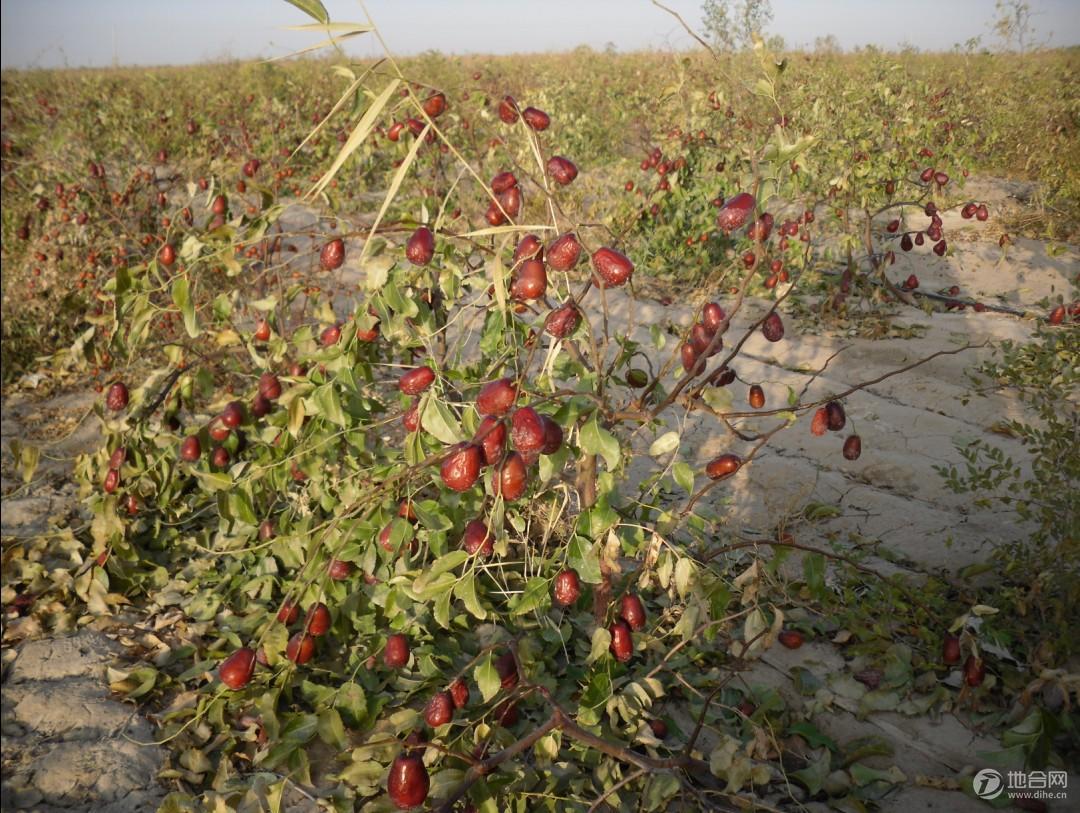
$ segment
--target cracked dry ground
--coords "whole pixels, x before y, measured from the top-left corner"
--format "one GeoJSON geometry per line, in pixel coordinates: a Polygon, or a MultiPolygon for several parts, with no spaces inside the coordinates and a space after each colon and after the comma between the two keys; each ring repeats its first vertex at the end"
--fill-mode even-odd
{"type": "MultiPolygon", "coordinates": [[[[1001,420],[1021,416],[1020,404],[1001,394],[960,402],[970,391],[964,372],[990,356],[988,347],[936,359],[907,373],[875,383],[846,401],[849,424],[863,437],[863,455],[855,462],[842,459],[839,436],[812,437],[803,422],[776,437],[767,451],[729,482],[730,524],[751,534],[773,534],[781,523],[801,542],[816,544],[829,540],[875,553],[867,563],[883,574],[902,572],[917,580],[921,573],[940,569],[953,572],[985,557],[994,541],[1026,533],[1014,515],[975,505],[969,496],[948,493],[933,466],[962,460],[952,443],[966,439],[990,439],[1017,460],[1027,459],[1018,442],[994,432],[1001,420]],[[814,504],[830,506],[815,522],[806,521],[805,508],[814,504]]],[[[164,758],[160,749],[135,745],[155,738],[153,728],[128,705],[109,698],[105,667],[125,650],[100,631],[84,631],[75,637],[32,641],[4,652],[3,733],[3,809],[104,811],[153,810],[164,791],[155,778],[164,758]]],[[[769,406],[785,403],[789,387],[817,398],[878,377],[939,350],[1003,339],[1028,340],[1033,324],[1013,316],[967,311],[929,316],[907,308],[892,321],[906,336],[872,340],[825,331],[800,335],[789,317],[788,340],[774,346],[756,334],[747,341],[737,369],[742,381],[762,383],[769,406]]],[[[869,762],[883,771],[899,765],[907,781],[881,805],[891,812],[984,810],[985,806],[956,792],[936,789],[979,761],[975,753],[1000,748],[995,736],[975,734],[950,713],[937,720],[881,711],[859,718],[857,699],[838,695],[829,713],[815,716],[815,725],[837,741],[873,734],[889,741],[895,753],[869,762]]],[[[936,290],[959,284],[964,296],[1034,310],[1042,298],[1069,288],[1069,277],[1080,261],[1074,248],[1051,258],[1042,243],[1019,239],[1005,262],[990,235],[956,222],[955,253],[947,258],[900,255],[893,277],[917,273],[924,289],[936,290]]],[[[4,501],[4,539],[44,532],[52,517],[76,513],[74,488],[62,464],[47,461],[41,487],[4,501]]],[[[822,680],[845,669],[844,657],[836,646],[821,640],[796,651],[772,648],[745,677],[748,682],[777,688],[796,710],[805,702],[791,679],[797,666],[822,680]]],[[[651,324],[688,326],[701,303],[666,305],[651,301],[632,303],[622,292],[609,292],[610,319],[648,347],[651,324]]],[[[4,447],[51,410],[73,415],[87,408],[88,398],[67,396],[40,402],[21,394],[4,403],[4,447]]],[[[729,440],[701,417],[674,415],[669,426],[681,433],[680,457],[697,466],[726,449],[729,440]]],[[[631,479],[656,470],[646,457],[654,433],[635,437],[631,479]]],[[[60,457],[92,444],[97,428],[87,423],[52,451],[60,457]]],[[[750,301],[730,329],[735,338],[768,307],[764,301],[750,301]]],[[[982,196],[1003,206],[1009,190],[1001,182],[982,191],[982,196]]],[[[745,403],[745,384],[731,387],[735,406],[745,403]]],[[[345,265],[344,279],[360,282],[364,274],[345,265]]],[[[5,470],[4,494],[16,487],[5,470]]]]}
{"type": "MultiPolygon", "coordinates": [[[[7,621],[3,654],[3,682],[0,721],[2,781],[0,809],[34,811],[38,813],[123,813],[155,810],[165,791],[156,778],[164,763],[164,753],[159,747],[142,745],[155,739],[155,730],[134,705],[112,698],[106,669],[130,661],[126,647],[102,630],[84,628],[73,635],[45,637],[8,647],[8,635],[16,625],[7,621]]],[[[71,477],[71,456],[94,447],[100,434],[94,420],[82,420],[92,400],[88,395],[68,394],[42,401],[17,395],[5,401],[3,409],[3,491],[2,524],[5,550],[20,539],[79,522],[76,488],[71,477]],[[28,490],[13,478],[10,441],[51,442],[28,490]],[[35,436],[49,426],[52,438],[35,436]]],[[[19,637],[41,636],[43,630],[18,629],[19,637]]]]}

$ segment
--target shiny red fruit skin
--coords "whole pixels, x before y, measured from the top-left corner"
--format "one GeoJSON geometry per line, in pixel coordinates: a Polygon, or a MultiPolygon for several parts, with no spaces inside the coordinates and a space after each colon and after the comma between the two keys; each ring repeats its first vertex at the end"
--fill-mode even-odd
{"type": "Polygon", "coordinates": [[[485,558],[493,554],[493,544],[494,540],[487,526],[482,520],[474,519],[466,525],[461,542],[462,548],[471,555],[479,555],[485,558]]]}
{"type": "Polygon", "coordinates": [[[984,660],[972,654],[965,661],[963,668],[963,673],[965,684],[970,687],[976,687],[982,684],[985,678],[986,669],[984,660]]]}
{"type": "Polygon", "coordinates": [[[491,180],[491,189],[497,195],[517,185],[518,181],[512,172],[506,171],[498,174],[491,180]]]}
{"type": "Polygon", "coordinates": [[[619,616],[623,620],[629,625],[631,629],[636,631],[641,629],[645,626],[646,620],[646,614],[644,606],[639,596],[632,594],[624,594],[621,600],[619,616]]]}
{"type": "Polygon", "coordinates": [[[541,417],[544,427],[544,443],[540,450],[543,454],[548,455],[555,454],[562,446],[564,434],[561,426],[552,419],[546,415],[541,417]]]}
{"type": "Polygon", "coordinates": [[[319,602],[309,608],[304,621],[304,630],[312,636],[316,637],[324,635],[329,630],[331,623],[331,616],[328,607],[323,603],[319,602]]]}
{"type": "Polygon", "coordinates": [[[780,341],[784,336],[784,326],[780,315],[774,311],[769,314],[763,322],[761,328],[763,336],[769,341],[774,343],[780,341]]]}
{"type": "Polygon", "coordinates": [[[494,716],[499,725],[504,728],[510,728],[517,724],[519,720],[519,713],[517,701],[511,700],[503,700],[493,711],[494,716]]]}
{"type": "Polygon", "coordinates": [[[574,233],[566,233],[558,237],[547,249],[547,264],[556,271],[567,271],[574,267],[580,259],[582,252],[582,247],[574,233]]]}
{"type": "Polygon", "coordinates": [[[243,647],[234,652],[221,662],[218,668],[218,675],[221,681],[232,690],[238,690],[244,688],[250,681],[254,673],[255,661],[255,652],[251,648],[243,647]]]}
{"type": "Polygon", "coordinates": [[[273,401],[280,397],[282,391],[280,383],[277,377],[271,373],[268,372],[261,374],[258,385],[259,393],[269,400],[273,401]]]}
{"type": "Polygon", "coordinates": [[[353,567],[352,563],[338,559],[331,559],[328,568],[328,574],[331,580],[342,581],[347,579],[352,575],[353,567]]]}
{"type": "Polygon", "coordinates": [[[242,403],[238,401],[232,401],[225,407],[220,416],[223,423],[232,430],[238,427],[245,421],[245,409],[242,403]]]}
{"type": "Polygon", "coordinates": [[[286,600],[282,604],[279,609],[276,617],[278,621],[287,626],[295,623],[299,616],[299,606],[290,600],[286,600]]]}
{"type": "Polygon", "coordinates": [[[684,372],[698,374],[703,370],[703,365],[698,364],[699,356],[692,343],[687,342],[682,345],[680,349],[680,356],[684,372]]]}
{"type": "Polygon", "coordinates": [[[461,444],[445,458],[441,465],[441,477],[443,482],[448,488],[463,493],[474,485],[479,476],[482,459],[482,451],[480,447],[473,444],[461,444]]]}
{"type": "Polygon", "coordinates": [[[332,271],[338,269],[343,264],[345,256],[344,241],[340,238],[335,238],[324,245],[320,252],[320,264],[321,268],[327,271],[332,271]]]}
{"type": "Polygon", "coordinates": [[[755,221],[750,226],[747,231],[747,237],[756,242],[763,242],[767,240],[771,233],[774,223],[774,217],[769,213],[764,213],[761,218],[755,221]]]}
{"type": "Polygon", "coordinates": [[[201,444],[197,436],[188,436],[182,442],[180,448],[180,455],[181,459],[187,462],[196,462],[202,455],[201,444]]]}
{"type": "Polygon", "coordinates": [[[546,112],[530,106],[524,109],[521,113],[522,118],[529,127],[537,131],[544,131],[550,126],[550,118],[546,112]]]}
{"type": "Polygon", "coordinates": [[[403,634],[395,633],[388,637],[383,654],[383,661],[386,666],[392,668],[400,668],[405,666],[408,662],[410,655],[410,648],[408,640],[403,634]]]}
{"type": "Polygon", "coordinates": [[[704,324],[699,322],[694,324],[691,330],[690,337],[690,343],[693,347],[696,355],[700,356],[705,354],[712,340],[712,336],[707,329],[704,324]]]}
{"type": "Polygon", "coordinates": [[[512,688],[518,684],[519,678],[516,662],[512,653],[508,651],[498,657],[494,662],[494,666],[499,677],[502,688],[507,689],[512,688]]]}
{"type": "Polygon", "coordinates": [[[846,414],[843,405],[836,401],[830,401],[825,405],[826,414],[827,428],[831,431],[839,431],[843,429],[846,424],[846,414]]]}
{"type": "Polygon", "coordinates": [[[404,394],[414,396],[418,395],[425,391],[435,380],[435,373],[430,367],[422,366],[404,373],[399,380],[399,390],[404,394]]]}
{"type": "Polygon", "coordinates": [[[320,341],[323,347],[329,347],[337,344],[341,336],[341,328],[337,325],[332,325],[323,330],[320,336],[320,341]]]}
{"type": "Polygon", "coordinates": [[[561,156],[552,156],[547,163],[547,169],[548,173],[557,184],[565,186],[574,181],[578,175],[578,170],[575,164],[569,160],[561,156]]]}
{"type": "Polygon", "coordinates": [[[789,649],[798,649],[803,645],[804,641],[802,633],[794,630],[784,630],[779,633],[777,640],[785,647],[789,649]]]}
{"type": "Polygon", "coordinates": [[[517,398],[517,389],[513,381],[509,378],[502,378],[485,384],[478,395],[476,401],[477,410],[483,416],[502,416],[512,408],[517,398]]]}
{"type": "Polygon", "coordinates": [[[434,94],[426,99],[423,104],[424,112],[432,119],[439,117],[446,110],[447,106],[446,97],[442,92],[434,94]]]}
{"type": "Polygon", "coordinates": [[[523,496],[527,488],[527,471],[524,459],[518,452],[510,452],[501,463],[493,467],[491,476],[493,493],[507,501],[515,501],[523,496]]]}
{"type": "Polygon", "coordinates": [[[419,411],[419,406],[420,400],[416,398],[402,416],[402,421],[405,428],[408,432],[414,432],[421,428],[421,423],[419,411]]]}
{"type": "Polygon", "coordinates": [[[545,428],[541,416],[531,407],[522,407],[515,411],[511,420],[511,441],[515,449],[521,452],[537,451],[543,447],[545,442],[545,428]]]}
{"type": "Polygon", "coordinates": [[[765,403],[765,396],[762,388],[759,384],[755,384],[750,387],[748,398],[748,402],[751,407],[755,409],[760,409],[764,407],[765,403]]]}
{"type": "Polygon", "coordinates": [[[497,227],[507,223],[507,218],[504,212],[496,202],[492,201],[489,205],[485,214],[485,218],[491,227],[497,227]]]}
{"type": "Polygon", "coordinates": [[[425,266],[433,259],[435,245],[433,233],[427,227],[418,227],[406,243],[406,257],[414,266],[425,266]]]}
{"type": "Polygon", "coordinates": [[[459,677],[452,682],[449,688],[449,692],[452,698],[455,708],[460,709],[464,708],[468,704],[469,696],[469,689],[467,684],[464,679],[459,677]]]}
{"type": "Polygon", "coordinates": [[[726,202],[717,217],[717,224],[720,229],[726,232],[730,232],[741,227],[746,223],[753,211],[756,201],[753,195],[744,192],[736,195],[726,202]]]}
{"type": "Polygon", "coordinates": [[[514,186],[497,195],[497,199],[502,213],[511,218],[517,217],[520,212],[522,204],[522,195],[520,186],[514,186]]]}
{"type": "Polygon", "coordinates": [[[121,382],[116,382],[110,386],[107,392],[105,402],[108,409],[115,412],[121,411],[126,408],[129,402],[129,393],[125,384],[121,382]]]}
{"type": "Polygon", "coordinates": [[[224,469],[228,467],[230,462],[230,456],[228,451],[222,446],[217,446],[212,450],[211,459],[212,466],[218,469],[224,469]]]}
{"type": "Polygon", "coordinates": [[[514,124],[518,118],[518,109],[515,100],[510,96],[506,96],[500,103],[498,107],[498,114],[501,120],[507,124],[514,124]]]}
{"type": "Polygon", "coordinates": [[[539,238],[533,234],[528,234],[519,242],[515,249],[513,257],[513,263],[515,267],[519,266],[524,260],[535,259],[543,261],[543,245],[539,238]]]}
{"type": "Polygon", "coordinates": [[[828,428],[828,414],[826,408],[823,407],[816,410],[811,422],[810,430],[812,435],[817,436],[821,436],[825,434],[828,428]]]}
{"type": "Polygon", "coordinates": [[[286,658],[290,661],[299,665],[305,664],[310,660],[314,653],[315,645],[315,639],[310,635],[302,632],[298,632],[289,638],[286,650],[286,658]]]}
{"type": "Polygon", "coordinates": [[[597,250],[592,256],[592,265],[596,274],[606,287],[620,287],[629,281],[633,273],[634,267],[631,261],[624,255],[608,247],[604,247],[597,250]]]}
{"type": "Polygon", "coordinates": [[[208,426],[208,434],[213,441],[220,443],[228,439],[231,433],[231,431],[221,418],[219,417],[212,420],[208,426]]]}
{"type": "Polygon", "coordinates": [[[843,454],[844,458],[850,461],[857,460],[861,455],[861,438],[857,435],[850,435],[845,441],[843,447],[843,454]]]}
{"type": "Polygon", "coordinates": [[[609,626],[609,632],[611,636],[610,651],[617,661],[624,663],[628,662],[633,657],[633,640],[631,627],[624,620],[618,619],[609,626]]]}
{"type": "Polygon", "coordinates": [[[506,430],[505,423],[498,419],[489,415],[482,420],[473,439],[472,443],[480,445],[482,449],[484,462],[488,465],[494,465],[502,458],[506,441],[506,430]]]}
{"type": "Polygon", "coordinates": [[[120,484],[120,473],[118,469],[110,468],[107,472],[105,478],[104,477],[103,489],[105,493],[110,494],[114,493],[120,484]]]}
{"type": "Polygon", "coordinates": [[[430,789],[430,778],[420,756],[416,754],[403,754],[395,758],[390,768],[387,787],[390,799],[400,809],[405,810],[417,807],[423,804],[427,797],[430,789]]]}
{"type": "Polygon", "coordinates": [[[728,453],[720,456],[709,462],[706,467],[706,473],[709,478],[715,480],[721,479],[731,475],[738,471],[742,464],[741,460],[737,455],[728,453]]]}
{"type": "Polygon", "coordinates": [[[453,699],[449,691],[440,691],[433,696],[425,708],[425,721],[433,728],[447,724],[452,720],[455,706],[453,699]]]}
{"type": "Polygon", "coordinates": [[[576,306],[571,303],[567,303],[552,310],[545,319],[544,332],[556,339],[562,339],[573,334],[580,322],[581,316],[576,306]]]}
{"type": "Polygon", "coordinates": [[[547,284],[546,270],[543,262],[536,259],[524,260],[516,272],[510,288],[511,298],[520,301],[529,301],[538,299],[545,295],[547,284]]]}
{"type": "Polygon", "coordinates": [[[961,652],[960,641],[958,637],[951,635],[947,635],[944,640],[942,647],[942,661],[946,664],[952,665],[960,662],[961,658],[961,652]]]}
{"type": "Polygon", "coordinates": [[[726,314],[721,306],[713,301],[703,306],[702,315],[702,322],[711,335],[715,333],[721,328],[726,317],[726,314]]]}
{"type": "Polygon", "coordinates": [[[115,470],[119,470],[124,464],[126,460],[126,449],[123,447],[118,447],[111,455],[108,464],[109,468],[115,470]]]}
{"type": "Polygon", "coordinates": [[[577,571],[570,567],[559,572],[554,579],[553,590],[553,602],[562,607],[568,607],[574,605],[580,597],[581,591],[580,579],[577,571]]]}

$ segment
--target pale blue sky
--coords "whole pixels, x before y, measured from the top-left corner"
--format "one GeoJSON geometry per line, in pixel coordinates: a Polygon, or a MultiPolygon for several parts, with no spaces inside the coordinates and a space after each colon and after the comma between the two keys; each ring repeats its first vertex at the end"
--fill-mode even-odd
{"type": "MultiPolygon", "coordinates": [[[[177,64],[231,57],[242,58],[279,55],[313,41],[308,36],[280,30],[280,26],[305,22],[305,16],[282,0],[1,0],[0,11],[3,67],[103,66],[113,64],[177,64]]],[[[621,50],[686,46],[690,42],[675,20],[645,0],[369,0],[367,7],[395,53],[403,56],[434,48],[449,53],[566,50],[583,43],[599,48],[612,41],[621,50]]],[[[867,43],[892,48],[907,42],[925,50],[945,49],[980,34],[986,44],[994,44],[989,24],[994,14],[994,0],[772,0],[775,16],[769,32],[781,35],[790,46],[809,45],[819,36],[834,34],[845,48],[867,43]]],[[[1080,0],[1032,0],[1039,39],[1055,45],[1080,45],[1080,0]]],[[[350,21],[364,19],[357,0],[324,0],[333,20],[350,21]]],[[[692,25],[699,26],[701,0],[666,0],[692,25]]],[[[358,56],[373,53],[373,42],[366,37],[349,49],[358,56]]]]}

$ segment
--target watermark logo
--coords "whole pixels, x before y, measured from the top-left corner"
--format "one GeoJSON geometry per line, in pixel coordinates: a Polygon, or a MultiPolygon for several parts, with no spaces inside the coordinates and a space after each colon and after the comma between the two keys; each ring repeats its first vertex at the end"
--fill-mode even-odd
{"type": "Polygon", "coordinates": [[[978,797],[985,800],[994,800],[1007,791],[1011,797],[1033,799],[1067,799],[1067,775],[1066,771],[1010,771],[1005,775],[995,769],[982,769],[973,777],[973,790],[978,797]]]}
{"type": "Polygon", "coordinates": [[[1005,787],[1004,777],[998,771],[991,769],[982,769],[974,776],[973,786],[975,793],[979,798],[987,800],[992,800],[998,797],[1003,791],[1005,787]]]}

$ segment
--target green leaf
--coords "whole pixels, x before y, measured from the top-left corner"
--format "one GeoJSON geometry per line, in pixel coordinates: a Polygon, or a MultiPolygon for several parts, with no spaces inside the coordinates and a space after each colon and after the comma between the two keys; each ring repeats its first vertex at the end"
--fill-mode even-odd
{"type": "Polygon", "coordinates": [[[669,431],[654,440],[649,449],[649,455],[653,457],[660,457],[670,453],[679,448],[680,442],[680,436],[678,432],[673,431],[669,431]]]}
{"type": "Polygon", "coordinates": [[[236,489],[228,492],[227,501],[230,514],[240,521],[253,526],[258,524],[258,520],[248,494],[243,489],[236,489]]]}
{"type": "Polygon", "coordinates": [[[849,770],[854,783],[861,787],[874,782],[884,782],[890,784],[901,784],[907,782],[907,777],[899,767],[893,765],[887,770],[879,770],[860,764],[853,764],[849,770]]]}
{"type": "Polygon", "coordinates": [[[288,407],[288,422],[287,429],[291,436],[295,438],[299,436],[299,432],[305,417],[304,398],[293,398],[288,407]]]}
{"type": "Polygon", "coordinates": [[[480,620],[487,618],[487,613],[479,601],[477,594],[475,580],[474,576],[471,573],[458,581],[454,589],[454,594],[462,600],[467,610],[475,617],[480,620]]]}
{"type": "Polygon", "coordinates": [[[702,394],[702,398],[705,403],[714,410],[718,412],[725,412],[732,406],[733,398],[732,393],[725,387],[707,387],[702,394]]]}
{"type": "Polygon", "coordinates": [[[455,444],[465,439],[459,422],[450,408],[442,401],[430,395],[426,395],[424,401],[421,414],[421,424],[424,430],[445,444],[455,444]]]}
{"type": "Polygon", "coordinates": [[[676,484],[688,494],[693,492],[694,480],[694,470],[686,463],[681,461],[674,464],[672,468],[672,474],[676,484]]]}
{"type": "Polygon", "coordinates": [[[540,576],[529,580],[525,588],[512,612],[512,615],[522,615],[542,606],[549,599],[548,581],[540,576]]]}
{"type": "Polygon", "coordinates": [[[333,383],[329,382],[316,388],[310,398],[312,405],[316,408],[316,413],[338,426],[345,426],[349,423],[341,405],[340,398],[333,383]]]}
{"type": "Polygon", "coordinates": [[[592,634],[590,653],[586,661],[587,664],[591,664],[606,654],[609,650],[612,638],[610,632],[602,626],[598,626],[592,634]]]}
{"type": "Polygon", "coordinates": [[[339,688],[335,702],[335,707],[344,717],[344,722],[353,728],[359,728],[363,726],[367,718],[367,701],[363,688],[355,682],[348,681],[339,688]]]}
{"type": "Polygon", "coordinates": [[[416,317],[419,311],[415,301],[404,294],[402,288],[395,284],[390,284],[383,287],[381,292],[388,306],[395,314],[410,318],[416,317]]]}
{"type": "Polygon", "coordinates": [[[824,578],[826,563],[824,555],[820,554],[806,554],[803,558],[803,564],[804,578],[812,597],[818,600],[823,600],[826,596],[826,590],[824,578]]]}
{"type": "Polygon", "coordinates": [[[325,24],[329,24],[329,16],[327,11],[320,0],[285,0],[308,15],[320,23],[325,24]]]}
{"type": "Polygon", "coordinates": [[[200,332],[196,323],[194,308],[190,295],[190,284],[187,278],[179,277],[173,283],[171,290],[173,302],[180,311],[183,317],[186,333],[193,338],[198,336],[200,332]]]}
{"type": "Polygon", "coordinates": [[[799,735],[813,748],[826,747],[831,751],[835,752],[838,747],[835,741],[826,735],[820,732],[818,728],[808,721],[801,721],[790,726],[788,730],[790,733],[799,735]]]}
{"type": "Polygon", "coordinates": [[[567,559],[569,566],[577,571],[582,581],[592,584],[600,583],[602,576],[600,569],[598,554],[593,544],[583,537],[575,536],[567,547],[567,559]]]}
{"type": "Polygon", "coordinates": [[[689,590],[694,574],[693,562],[687,556],[679,559],[675,567],[675,585],[680,597],[684,599],[689,590]]]}
{"type": "Polygon", "coordinates": [[[599,425],[595,411],[592,416],[580,431],[580,448],[587,454],[597,454],[603,457],[609,471],[614,471],[618,466],[621,459],[621,454],[618,440],[610,433],[599,425]]]}
{"type": "Polygon", "coordinates": [[[215,491],[229,489],[233,486],[233,480],[231,476],[228,472],[212,472],[199,470],[195,469],[193,473],[200,479],[204,488],[211,491],[215,491]]]}
{"type": "Polygon", "coordinates": [[[812,762],[805,768],[791,773],[790,776],[802,785],[812,796],[819,793],[826,778],[831,770],[831,753],[826,750],[821,758],[812,762]]]}
{"type": "Polygon", "coordinates": [[[473,675],[478,688],[485,703],[494,698],[501,688],[501,681],[493,664],[492,656],[489,651],[484,659],[475,667],[473,675]]]}
{"type": "Polygon", "coordinates": [[[455,569],[469,559],[469,555],[466,551],[458,549],[448,553],[443,556],[438,558],[432,565],[427,572],[427,578],[433,579],[442,574],[455,569]]]}
{"type": "Polygon", "coordinates": [[[681,789],[681,782],[676,776],[670,773],[651,773],[651,778],[647,786],[642,800],[646,810],[666,810],[668,801],[672,799],[681,789]]]}
{"type": "Polygon", "coordinates": [[[335,709],[323,709],[318,712],[318,736],[326,744],[339,750],[346,750],[348,743],[341,717],[335,709]]]}

